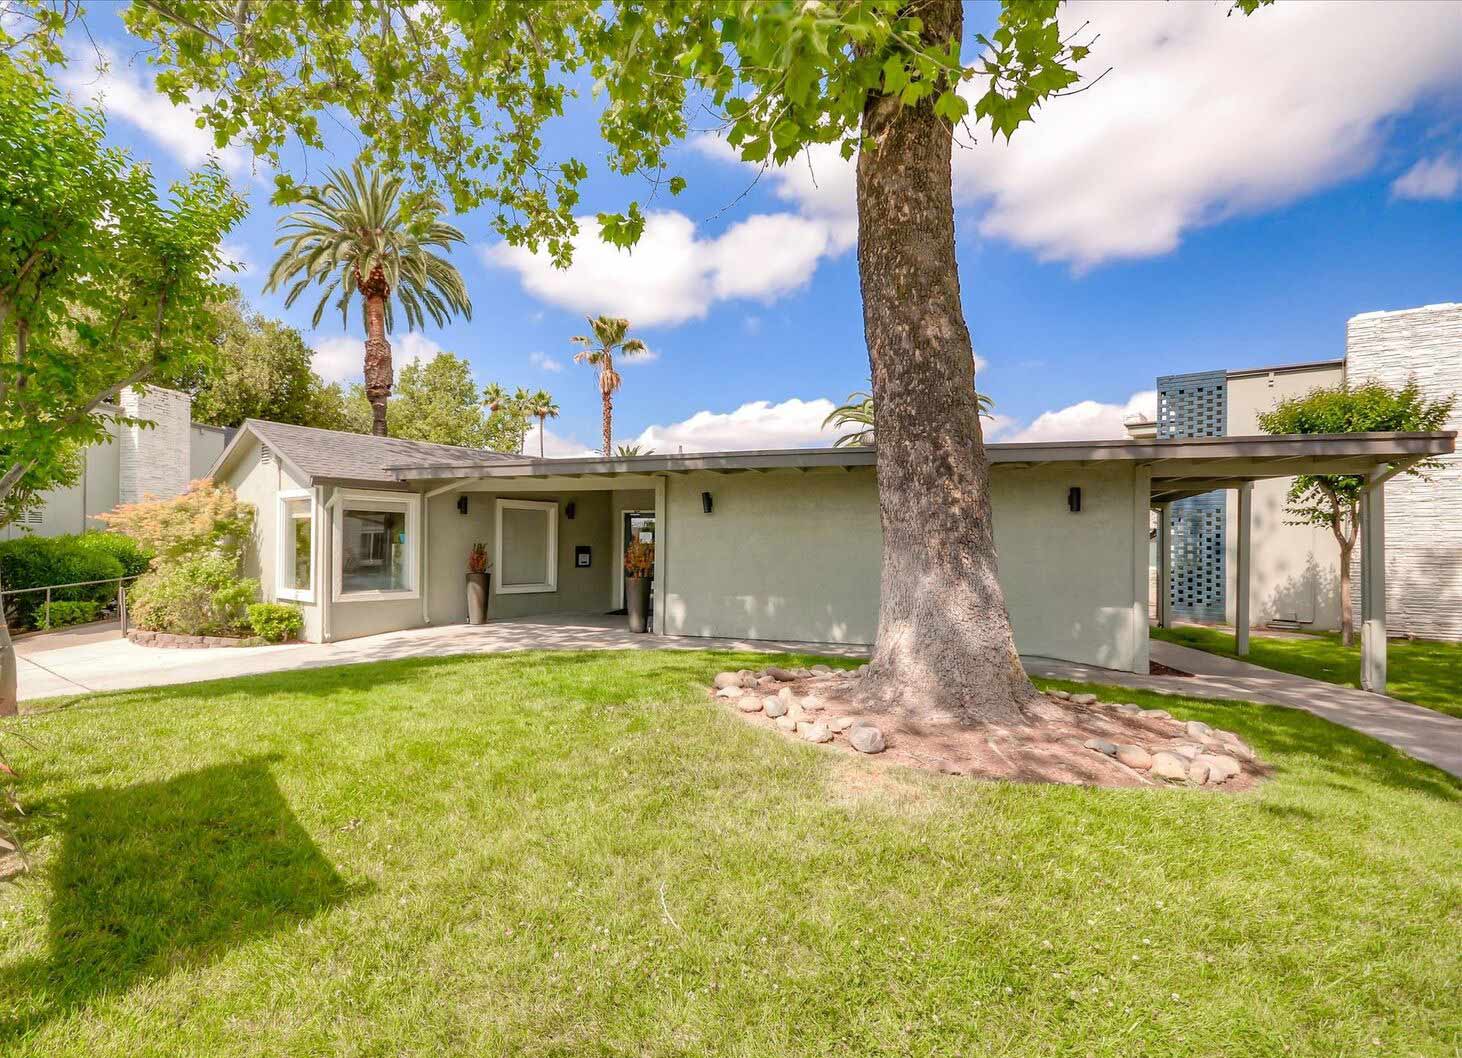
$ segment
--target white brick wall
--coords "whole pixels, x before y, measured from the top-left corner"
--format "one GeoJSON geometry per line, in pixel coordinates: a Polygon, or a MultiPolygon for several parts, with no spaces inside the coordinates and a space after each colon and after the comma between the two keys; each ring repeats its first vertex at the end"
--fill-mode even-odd
{"type": "Polygon", "coordinates": [[[170,497],[186,491],[189,482],[191,438],[191,399],[185,394],[156,387],[148,387],[142,394],[130,389],[122,393],[119,403],[124,414],[154,423],[152,427],[126,426],[121,429],[119,439],[119,503],[136,502],[149,495],[158,498],[170,497]]]}
{"type": "MultiPolygon", "coordinates": [[[[1462,456],[1444,457],[1444,469],[1430,473],[1428,482],[1403,474],[1386,484],[1387,618],[1389,633],[1462,641],[1462,456]]],[[[1462,304],[1449,303],[1391,312],[1373,312],[1352,317],[1347,324],[1346,377],[1354,385],[1371,379],[1398,386],[1413,376],[1432,399],[1454,393],[1462,397],[1462,304]]],[[[1462,431],[1462,402],[1460,398],[1446,429],[1462,431]]],[[[1354,583],[1359,586],[1357,558],[1354,583]]]]}

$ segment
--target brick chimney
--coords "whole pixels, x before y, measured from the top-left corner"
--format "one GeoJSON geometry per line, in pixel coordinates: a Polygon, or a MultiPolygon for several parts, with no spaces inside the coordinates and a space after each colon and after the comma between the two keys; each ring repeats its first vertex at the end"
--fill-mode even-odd
{"type": "Polygon", "coordinates": [[[157,387],[147,387],[142,393],[129,388],[120,395],[119,404],[124,415],[154,423],[152,427],[124,426],[119,433],[119,503],[134,503],[149,495],[158,498],[167,498],[185,492],[189,483],[191,432],[191,399],[187,394],[157,387]]]}

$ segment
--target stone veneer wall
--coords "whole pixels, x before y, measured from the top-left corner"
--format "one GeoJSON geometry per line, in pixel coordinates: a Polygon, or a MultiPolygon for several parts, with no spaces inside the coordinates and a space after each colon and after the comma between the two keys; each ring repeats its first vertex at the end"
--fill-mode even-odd
{"type": "MultiPolygon", "coordinates": [[[[1387,632],[1435,639],[1462,640],[1462,455],[1445,456],[1443,469],[1429,473],[1429,482],[1403,474],[1386,484],[1387,632]]],[[[1447,303],[1397,311],[1364,313],[1348,320],[1346,376],[1351,384],[1373,379],[1391,385],[1401,385],[1414,376],[1430,398],[1459,394],[1459,404],[1445,428],[1462,431],[1462,304],[1447,303]]],[[[1354,584],[1360,586],[1358,557],[1353,570],[1354,584]]],[[[1359,589],[1355,593],[1356,619],[1359,623],[1359,589]]]]}
{"type": "Polygon", "coordinates": [[[119,433],[118,503],[136,502],[149,495],[159,498],[171,497],[186,491],[189,483],[191,443],[191,399],[185,393],[149,386],[143,393],[128,388],[120,395],[119,404],[124,415],[155,423],[153,427],[123,426],[119,433]]]}

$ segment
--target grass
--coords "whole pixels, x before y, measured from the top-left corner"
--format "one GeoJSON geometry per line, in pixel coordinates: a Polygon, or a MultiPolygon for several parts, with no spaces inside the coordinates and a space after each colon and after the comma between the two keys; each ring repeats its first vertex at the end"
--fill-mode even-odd
{"type": "MultiPolygon", "coordinates": [[[[1399,639],[1388,642],[1387,694],[1455,716],[1462,717],[1462,643],[1399,639]]],[[[1349,648],[1342,646],[1337,633],[1320,633],[1285,637],[1250,635],[1250,655],[1241,659],[1263,667],[1349,687],[1360,687],[1360,642],[1349,648]]],[[[1152,627],[1151,637],[1235,659],[1233,631],[1199,626],[1181,625],[1166,629],[1152,627]]]]}
{"type": "Polygon", "coordinates": [[[1242,797],[1194,790],[1106,790],[985,783],[910,771],[776,737],[706,700],[703,687],[719,668],[756,662],[707,653],[523,654],[378,663],[92,697],[24,721],[34,748],[20,747],[35,872],[0,888],[0,1052],[8,1058],[62,1055],[649,1056],[1454,1055],[1462,1039],[1458,931],[1462,892],[1462,785],[1373,741],[1296,710],[1119,694],[1241,732],[1276,769],[1272,781],[1242,797]]]}

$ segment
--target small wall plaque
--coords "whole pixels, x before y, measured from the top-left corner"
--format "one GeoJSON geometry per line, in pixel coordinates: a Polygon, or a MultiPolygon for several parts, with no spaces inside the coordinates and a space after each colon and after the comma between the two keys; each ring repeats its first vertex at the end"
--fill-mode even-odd
{"type": "Polygon", "coordinates": [[[575,550],[575,566],[578,568],[587,568],[591,566],[591,547],[587,545],[576,545],[575,550]]]}

